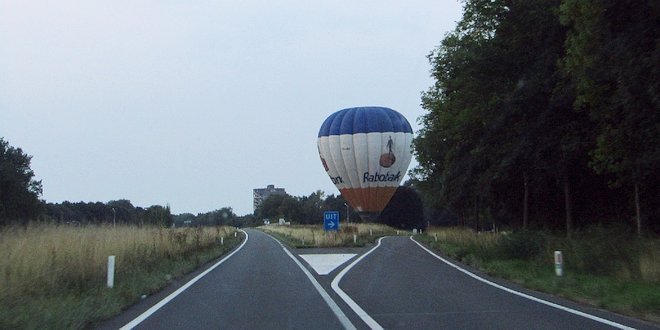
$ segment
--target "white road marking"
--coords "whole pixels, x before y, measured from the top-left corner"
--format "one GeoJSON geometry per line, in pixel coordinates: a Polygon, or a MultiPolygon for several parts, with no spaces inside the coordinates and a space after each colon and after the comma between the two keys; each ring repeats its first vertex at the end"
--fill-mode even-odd
{"type": "Polygon", "coordinates": [[[279,244],[287,255],[295,262],[308,278],[318,292],[326,303],[334,313],[346,330],[356,330],[356,328],[351,322],[341,309],[336,303],[323,288],[314,277],[298,259],[290,252],[286,248],[281,242],[270,235],[266,234],[268,236],[279,244]]]}
{"type": "Polygon", "coordinates": [[[379,324],[370,316],[354,301],[339,287],[339,283],[345,274],[353,267],[364,258],[380,246],[381,240],[385,237],[381,237],[378,241],[377,245],[354,261],[342,270],[333,280],[331,284],[331,287],[357,315],[372,329],[383,329],[383,327],[379,324]]]}
{"type": "Polygon", "coordinates": [[[176,297],[195,283],[214,269],[227,260],[241,249],[242,249],[248,240],[248,235],[246,231],[239,230],[245,234],[245,239],[241,245],[235,250],[212,266],[192,279],[184,285],[166,297],[146,311],[130,322],[119,329],[124,330],[131,329],[135,327],[145,320],[154,313],[176,297]]]}
{"type": "Polygon", "coordinates": [[[475,279],[494,287],[510,293],[536,302],[561,310],[580,316],[617,328],[626,330],[635,329],[615,322],[592,315],[557,304],[534,297],[511,289],[495,283],[474,274],[439,256],[415,240],[410,235],[410,239],[422,248],[435,257],[450,266],[458,270],[475,279]]]}
{"type": "Polygon", "coordinates": [[[357,255],[355,254],[300,254],[299,256],[305,260],[319,275],[327,275],[339,266],[357,255]]]}

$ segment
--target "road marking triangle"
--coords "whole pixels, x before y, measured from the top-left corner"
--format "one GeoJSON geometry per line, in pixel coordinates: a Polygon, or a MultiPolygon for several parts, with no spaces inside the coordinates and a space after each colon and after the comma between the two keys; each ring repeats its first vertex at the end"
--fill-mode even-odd
{"type": "Polygon", "coordinates": [[[357,254],[301,254],[300,256],[320,275],[326,275],[333,271],[336,268],[341,265],[355,256],[357,254]]]}

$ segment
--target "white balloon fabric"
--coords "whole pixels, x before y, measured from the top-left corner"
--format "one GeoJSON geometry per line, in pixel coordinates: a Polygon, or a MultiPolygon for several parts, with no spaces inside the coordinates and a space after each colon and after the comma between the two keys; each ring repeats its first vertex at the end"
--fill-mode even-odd
{"type": "Polygon", "coordinates": [[[413,133],[410,124],[400,113],[386,107],[359,107],[340,110],[329,116],[322,125],[318,135],[317,144],[322,163],[331,179],[343,196],[364,220],[375,220],[388,203],[406,172],[412,157],[411,148],[413,133]]]}

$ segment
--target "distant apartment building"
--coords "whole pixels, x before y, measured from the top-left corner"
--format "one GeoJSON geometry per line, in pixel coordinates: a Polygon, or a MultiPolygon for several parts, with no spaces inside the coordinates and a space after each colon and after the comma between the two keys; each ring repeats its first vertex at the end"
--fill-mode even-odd
{"type": "Polygon", "coordinates": [[[259,205],[267,198],[271,195],[285,195],[286,193],[284,188],[277,188],[273,185],[269,185],[265,188],[261,188],[253,189],[253,209],[256,210],[259,205]]]}

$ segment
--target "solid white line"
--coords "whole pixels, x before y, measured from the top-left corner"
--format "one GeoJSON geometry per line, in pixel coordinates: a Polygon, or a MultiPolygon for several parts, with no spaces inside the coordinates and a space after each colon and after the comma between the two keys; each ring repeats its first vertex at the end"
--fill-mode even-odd
{"type": "Polygon", "coordinates": [[[351,322],[341,309],[334,301],[318,282],[314,277],[296,257],[289,251],[286,248],[280,241],[270,235],[266,233],[265,234],[278,243],[289,257],[294,260],[294,261],[305,274],[326,303],[334,313],[346,330],[356,330],[356,328],[351,322]]]}
{"type": "Polygon", "coordinates": [[[435,257],[450,266],[458,270],[475,279],[494,287],[510,293],[536,302],[561,310],[577,315],[614,327],[621,329],[636,329],[615,322],[592,315],[557,304],[534,297],[511,289],[495,283],[478,276],[439,256],[415,240],[410,235],[410,239],[422,248],[435,257]]]}
{"type": "Polygon", "coordinates": [[[237,249],[203,272],[198,275],[181,287],[166,297],[146,311],[130,322],[119,329],[121,330],[125,330],[134,328],[154,313],[176,297],[191,286],[196,282],[228,259],[233,255],[239,251],[245,245],[248,240],[248,235],[246,231],[239,230],[245,234],[245,239],[241,245],[237,249]]]}
{"type": "Polygon", "coordinates": [[[383,329],[383,327],[379,324],[369,315],[339,287],[339,283],[345,274],[353,267],[364,258],[380,246],[381,241],[384,237],[379,238],[376,246],[358,258],[342,270],[333,280],[331,284],[331,287],[357,315],[372,329],[383,329]]]}

